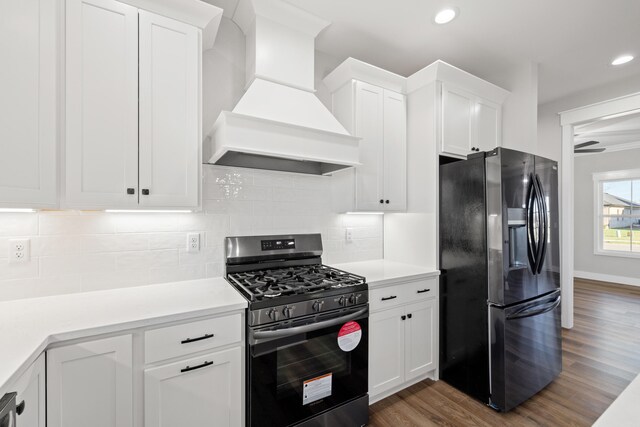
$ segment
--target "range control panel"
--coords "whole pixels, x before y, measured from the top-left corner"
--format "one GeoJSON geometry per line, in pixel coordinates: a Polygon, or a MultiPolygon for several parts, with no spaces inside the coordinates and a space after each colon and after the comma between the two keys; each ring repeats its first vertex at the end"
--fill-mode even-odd
{"type": "Polygon", "coordinates": [[[262,251],[266,251],[286,249],[295,249],[295,239],[278,239],[274,240],[261,240],[261,245],[262,251]]]}

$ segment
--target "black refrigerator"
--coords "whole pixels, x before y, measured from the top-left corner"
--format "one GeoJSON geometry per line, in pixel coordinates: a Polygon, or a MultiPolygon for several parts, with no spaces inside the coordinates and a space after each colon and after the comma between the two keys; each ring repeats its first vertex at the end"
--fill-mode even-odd
{"type": "Polygon", "coordinates": [[[561,330],[559,256],[558,168],[556,162],[527,153],[501,148],[492,151],[472,154],[466,160],[440,165],[440,210],[439,214],[440,288],[440,379],[500,411],[508,411],[537,393],[557,377],[561,370],[561,330]]]}

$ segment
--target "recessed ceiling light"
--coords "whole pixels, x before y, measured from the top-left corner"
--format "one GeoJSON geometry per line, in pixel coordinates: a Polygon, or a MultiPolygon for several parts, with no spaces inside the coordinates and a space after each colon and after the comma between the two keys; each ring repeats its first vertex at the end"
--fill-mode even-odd
{"type": "Polygon", "coordinates": [[[444,9],[437,13],[434,19],[437,24],[444,24],[448,23],[454,19],[456,17],[457,13],[455,9],[451,8],[446,8],[448,9],[444,9]]]}
{"type": "Polygon", "coordinates": [[[621,55],[613,60],[611,63],[611,65],[621,65],[629,62],[633,60],[635,58],[631,55],[621,55]]]}

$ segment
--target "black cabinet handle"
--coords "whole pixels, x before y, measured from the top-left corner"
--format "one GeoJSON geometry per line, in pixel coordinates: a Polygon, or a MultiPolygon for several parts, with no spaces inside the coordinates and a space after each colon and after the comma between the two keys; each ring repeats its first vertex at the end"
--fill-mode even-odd
{"type": "Polygon", "coordinates": [[[386,200],[385,203],[388,204],[391,202],[388,200],[386,200]]]}
{"type": "Polygon", "coordinates": [[[24,412],[25,408],[26,405],[24,400],[22,400],[16,407],[16,413],[17,415],[21,415],[24,412]]]}
{"type": "Polygon", "coordinates": [[[196,338],[188,338],[184,340],[181,341],[181,344],[186,344],[203,340],[213,338],[214,336],[214,334],[204,334],[206,335],[196,338]]]}
{"type": "Polygon", "coordinates": [[[380,299],[383,301],[391,300],[397,298],[397,296],[390,296],[388,297],[384,297],[380,299]]]}
{"type": "Polygon", "coordinates": [[[195,366],[192,367],[188,366],[182,369],[181,370],[180,372],[182,373],[191,371],[203,368],[209,366],[213,365],[214,362],[212,361],[205,361],[203,364],[195,366]]]}
{"type": "Polygon", "coordinates": [[[382,200],[381,198],[379,201],[380,204],[383,204],[384,202],[383,198],[382,200]]]}
{"type": "Polygon", "coordinates": [[[401,316],[401,320],[404,320],[402,321],[406,320],[406,316],[404,315],[403,315],[401,316]]]}
{"type": "Polygon", "coordinates": [[[408,314],[407,316],[410,320],[412,318],[412,314],[408,314]]]}
{"type": "Polygon", "coordinates": [[[142,189],[142,195],[149,195],[150,193],[149,189],[142,189]]]}
{"type": "Polygon", "coordinates": [[[425,293],[431,290],[429,289],[421,289],[423,290],[418,290],[417,292],[418,294],[423,293],[425,293]]]}
{"type": "Polygon", "coordinates": [[[128,195],[132,195],[135,194],[135,189],[133,188],[127,188],[127,193],[128,195]]]}

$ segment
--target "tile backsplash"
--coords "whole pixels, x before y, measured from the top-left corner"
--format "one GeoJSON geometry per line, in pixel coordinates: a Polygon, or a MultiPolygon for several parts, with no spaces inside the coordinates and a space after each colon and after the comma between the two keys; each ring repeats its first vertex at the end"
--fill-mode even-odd
{"type": "Polygon", "coordinates": [[[224,274],[224,259],[223,240],[224,236],[322,232],[324,251],[323,260],[326,264],[383,258],[383,217],[378,215],[353,215],[337,214],[332,211],[331,177],[324,177],[204,165],[203,211],[195,213],[111,213],[88,211],[43,211],[35,213],[0,213],[0,300],[5,300],[142,285],[219,276],[224,274]],[[31,258],[28,262],[13,264],[8,263],[8,239],[29,238],[31,242],[31,258]],[[197,253],[186,252],[187,233],[201,233],[201,250],[197,253]],[[345,242],[345,228],[353,228],[353,241],[345,242]]]}

